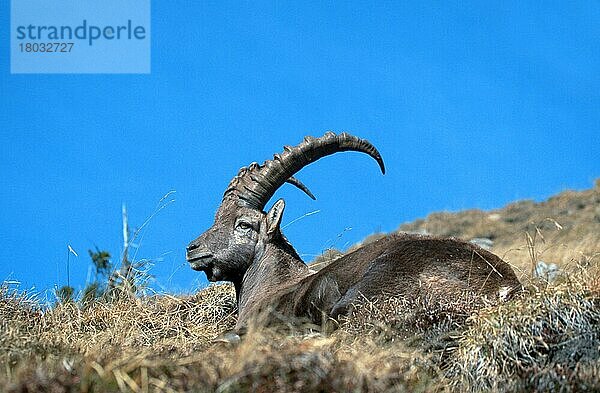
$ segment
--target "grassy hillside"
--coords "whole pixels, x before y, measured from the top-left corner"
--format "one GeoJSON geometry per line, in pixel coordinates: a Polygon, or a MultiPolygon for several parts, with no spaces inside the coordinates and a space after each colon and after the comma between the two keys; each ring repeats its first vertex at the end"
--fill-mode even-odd
{"type": "Polygon", "coordinates": [[[531,272],[531,261],[529,235],[536,246],[536,259],[556,264],[560,267],[567,267],[575,260],[600,254],[600,178],[593,189],[582,191],[565,191],[542,202],[538,203],[528,200],[513,203],[503,208],[491,211],[469,210],[457,213],[433,213],[424,219],[401,225],[399,230],[425,232],[437,235],[458,237],[467,240],[475,238],[487,238],[493,241],[492,251],[517,268],[527,272],[531,272]]]}
{"type": "MultiPolygon", "coordinates": [[[[238,346],[214,339],[234,326],[236,308],[231,285],[213,285],[191,296],[158,295],[140,298],[124,292],[111,301],[99,301],[83,306],[70,301],[45,310],[32,295],[0,285],[0,391],[17,392],[217,391],[224,392],[253,391],[263,392],[434,391],[600,391],[600,220],[600,182],[594,189],[580,192],[564,192],[542,203],[518,202],[499,210],[433,214],[423,220],[403,225],[399,229],[466,238],[485,237],[494,241],[493,250],[521,270],[521,278],[528,288],[526,295],[502,305],[484,305],[479,298],[450,303],[431,299],[388,299],[360,305],[352,318],[341,322],[339,329],[328,335],[314,330],[296,331],[251,330],[238,346]],[[530,277],[531,266],[541,260],[560,265],[561,273],[553,283],[530,277]]],[[[330,260],[334,251],[320,259],[330,260]]]]}

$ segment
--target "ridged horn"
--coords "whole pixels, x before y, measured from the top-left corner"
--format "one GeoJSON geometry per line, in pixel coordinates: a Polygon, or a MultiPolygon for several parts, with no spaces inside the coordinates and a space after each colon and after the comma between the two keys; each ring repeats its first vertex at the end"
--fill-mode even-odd
{"type": "Polygon", "coordinates": [[[347,133],[336,134],[332,132],[328,132],[321,138],[305,137],[303,142],[294,147],[286,146],[281,154],[276,154],[273,160],[267,160],[261,166],[253,162],[248,168],[242,168],[238,174],[230,183],[224,195],[224,199],[228,197],[237,197],[247,206],[262,210],[279,187],[288,182],[300,188],[310,196],[312,195],[305,186],[292,176],[310,163],[326,156],[345,151],[354,151],[366,153],[377,161],[382,173],[385,174],[385,168],[383,160],[377,149],[368,141],[351,135],[347,133]]]}

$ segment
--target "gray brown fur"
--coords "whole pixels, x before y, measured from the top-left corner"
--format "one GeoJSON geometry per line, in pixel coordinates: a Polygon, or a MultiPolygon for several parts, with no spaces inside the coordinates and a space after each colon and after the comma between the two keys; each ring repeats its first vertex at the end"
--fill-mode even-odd
{"type": "MultiPolygon", "coordinates": [[[[236,329],[241,330],[252,320],[268,311],[270,317],[262,323],[271,323],[273,318],[304,318],[320,324],[323,315],[334,318],[347,313],[352,302],[384,296],[395,296],[421,294],[438,295],[447,298],[463,296],[465,292],[493,298],[506,297],[520,289],[521,285],[510,266],[495,255],[475,245],[455,239],[403,234],[391,235],[363,247],[338,259],[318,272],[312,272],[281,233],[280,225],[285,205],[284,200],[279,199],[267,213],[262,210],[273,192],[304,166],[324,156],[340,151],[352,150],[364,152],[372,156],[384,171],[383,161],[375,148],[368,142],[346,134],[327,133],[323,138],[306,138],[302,144],[294,148],[286,147],[285,153],[262,165],[255,164],[243,169],[231,182],[225,193],[212,226],[187,247],[187,259],[193,269],[205,272],[209,281],[231,281],[235,285],[239,312],[236,329]]],[[[292,183],[301,183],[295,178],[292,183]]]]}

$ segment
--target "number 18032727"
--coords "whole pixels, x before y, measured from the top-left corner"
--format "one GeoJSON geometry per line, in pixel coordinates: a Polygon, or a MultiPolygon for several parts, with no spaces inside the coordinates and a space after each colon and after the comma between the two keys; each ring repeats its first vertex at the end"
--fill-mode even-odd
{"type": "Polygon", "coordinates": [[[34,53],[70,53],[75,43],[69,42],[43,43],[33,43],[29,42],[27,43],[19,43],[19,48],[21,52],[34,53]]]}

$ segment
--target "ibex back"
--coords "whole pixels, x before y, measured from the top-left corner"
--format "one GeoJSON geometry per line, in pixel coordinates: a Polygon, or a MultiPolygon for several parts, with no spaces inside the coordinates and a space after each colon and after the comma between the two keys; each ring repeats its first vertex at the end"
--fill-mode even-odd
{"type": "Polygon", "coordinates": [[[281,198],[266,213],[262,210],[278,188],[288,181],[315,199],[311,192],[293,175],[305,166],[323,157],[342,151],[356,151],[368,154],[378,163],[381,170],[385,174],[384,163],[377,149],[369,142],[345,133],[337,135],[328,131],[322,138],[308,137],[297,147],[286,147],[284,152],[261,165],[254,163],[240,170],[227,187],[213,225],[187,246],[187,259],[194,270],[204,271],[210,281],[232,281],[235,287],[239,312],[236,330],[245,327],[250,320],[269,309],[279,317],[306,318],[320,324],[323,315],[334,318],[348,312],[350,305],[359,300],[392,295],[436,294],[449,298],[463,296],[465,292],[493,298],[506,298],[522,287],[511,267],[495,255],[472,244],[455,239],[402,234],[391,235],[363,247],[338,259],[318,272],[311,271],[281,232],[280,225],[285,204],[281,198]]]}

